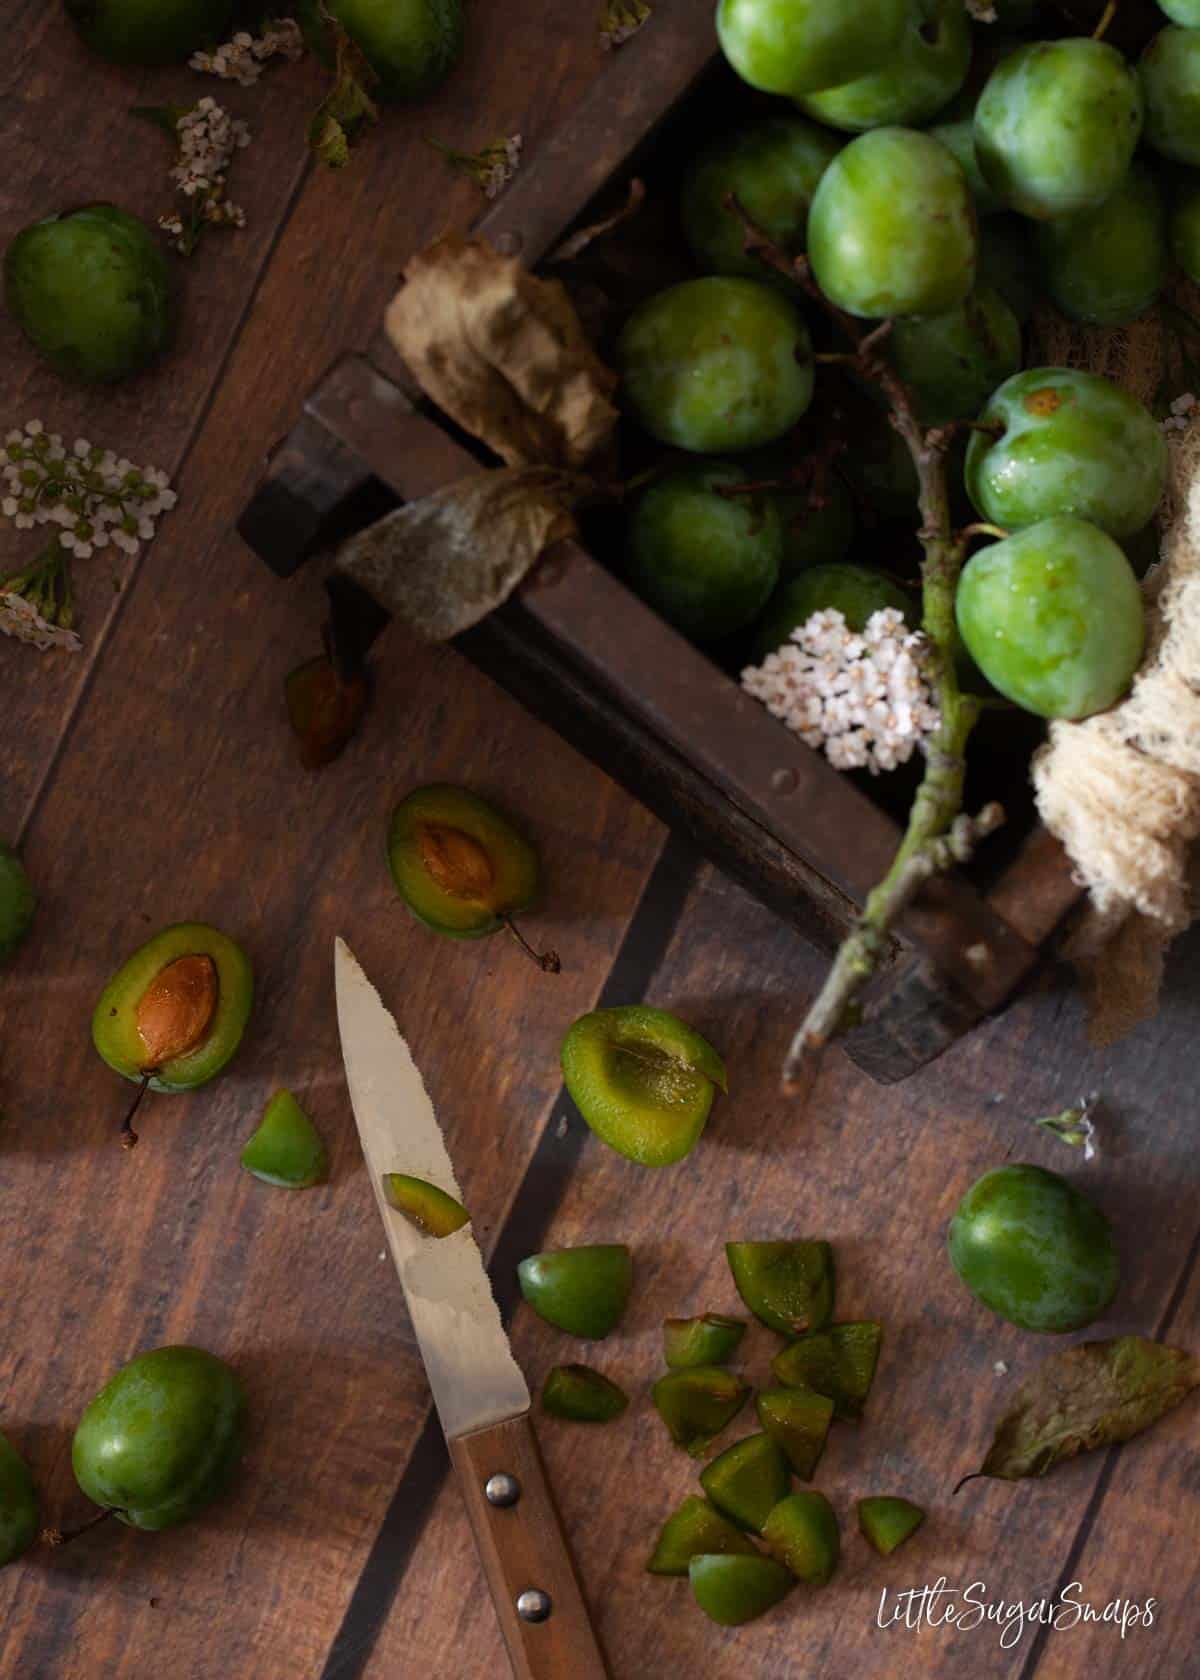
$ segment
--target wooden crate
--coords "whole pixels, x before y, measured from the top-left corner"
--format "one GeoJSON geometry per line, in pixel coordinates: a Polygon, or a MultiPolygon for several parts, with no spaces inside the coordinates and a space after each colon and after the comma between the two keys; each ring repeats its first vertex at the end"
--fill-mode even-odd
{"type": "MultiPolygon", "coordinates": [[[[458,641],[464,653],[610,772],[673,827],[684,829],[716,864],[804,933],[832,950],[894,855],[901,831],[893,815],[774,720],[705,654],[690,645],[578,542],[551,550],[511,601],[458,641]]],[[[1079,896],[1060,847],[1046,832],[1033,826],[984,887],[959,874],[932,882],[898,924],[894,953],[871,984],[865,1020],[843,1042],[858,1064],[882,1083],[904,1078],[1010,999],[1031,974],[1053,932],[1079,896]]],[[[394,501],[416,499],[479,468],[479,456],[426,403],[380,330],[367,353],[343,358],[314,390],[297,425],[279,445],[238,529],[275,572],[286,575],[394,501]]],[[[723,107],[730,88],[705,7],[656,15],[636,40],[612,56],[569,122],[535,155],[475,230],[534,267],[651,157],[664,132],[695,99],[723,107]]]]}

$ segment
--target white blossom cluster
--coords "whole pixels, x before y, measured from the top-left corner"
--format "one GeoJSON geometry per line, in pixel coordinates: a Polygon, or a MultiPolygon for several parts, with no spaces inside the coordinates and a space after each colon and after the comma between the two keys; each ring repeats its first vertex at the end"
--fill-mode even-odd
{"type": "Polygon", "coordinates": [[[82,645],[79,635],[72,629],[45,618],[34,600],[0,583],[0,633],[33,646],[41,651],[60,649],[71,652],[80,652],[82,645]]]}
{"type": "Polygon", "coordinates": [[[1186,430],[1200,409],[1200,401],[1191,391],[1174,398],[1170,406],[1171,413],[1162,422],[1162,430],[1168,433],[1186,430]]]}
{"type": "Polygon", "coordinates": [[[242,30],[212,52],[196,51],[188,61],[192,69],[246,86],[255,84],[262,75],[267,63],[277,56],[294,63],[305,51],[303,36],[298,24],[291,17],[266,21],[260,38],[242,30]]]}
{"type": "Polygon", "coordinates": [[[611,0],[602,16],[599,31],[601,45],[608,50],[616,49],[640,30],[650,16],[650,8],[645,0],[611,0]]]}
{"type": "MultiPolygon", "coordinates": [[[[217,225],[244,227],[247,220],[243,209],[226,198],[226,176],[236,152],[250,144],[250,129],[244,121],[232,118],[213,98],[208,95],[177,119],[178,156],[169,178],[190,205],[191,218],[217,225]]],[[[176,248],[188,255],[194,246],[196,234],[186,228],[184,217],[177,212],[159,217],[159,226],[170,235],[176,248]]]]}
{"type": "Polygon", "coordinates": [[[873,613],[861,635],[850,631],[840,610],[819,611],[792,632],[791,639],[759,665],[742,671],[741,686],[813,748],[823,749],[831,764],[842,770],[865,768],[875,775],[907,762],[937,728],[939,716],[927,672],[926,639],[918,632],[910,632],[900,611],[888,608],[873,613]]]}
{"type": "Polygon", "coordinates": [[[46,432],[40,421],[32,420],[21,430],[10,431],[0,447],[0,477],[3,481],[0,512],[20,529],[54,525],[59,547],[83,560],[110,544],[132,556],[155,535],[157,517],[174,506],[177,499],[165,473],[155,467],[138,468],[130,461],[79,438],[68,451],[60,434],[46,432]]]}
{"type": "Polygon", "coordinates": [[[965,8],[970,17],[980,23],[995,23],[997,19],[997,14],[993,0],[965,0],[965,8]]]}

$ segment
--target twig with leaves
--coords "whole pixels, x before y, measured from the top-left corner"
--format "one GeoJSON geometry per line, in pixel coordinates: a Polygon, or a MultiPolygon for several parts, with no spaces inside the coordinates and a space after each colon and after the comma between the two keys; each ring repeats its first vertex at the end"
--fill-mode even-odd
{"type": "Polygon", "coordinates": [[[892,928],[922,885],[933,875],[968,858],[976,845],[1004,819],[1000,806],[990,805],[974,819],[962,819],[966,744],[981,710],[978,698],[960,691],[955,664],[955,592],[965,556],[966,538],[952,526],[945,463],[951,429],[923,427],[909,390],[882,352],[892,325],[887,320],[869,329],[831,303],[814,280],[805,256],[792,257],[771,241],[730,193],[725,207],[743,223],[744,249],[800,286],[840,328],[852,347],[841,358],[881,389],[889,404],[891,422],[909,450],[918,479],[923,603],[922,630],[928,643],[927,668],[939,715],[938,725],[925,744],[925,772],[910,809],[906,831],[888,872],[872,891],[789,1048],[783,1074],[785,1090],[801,1088],[809,1062],[853,1021],[862,991],[890,947],[892,928]]]}

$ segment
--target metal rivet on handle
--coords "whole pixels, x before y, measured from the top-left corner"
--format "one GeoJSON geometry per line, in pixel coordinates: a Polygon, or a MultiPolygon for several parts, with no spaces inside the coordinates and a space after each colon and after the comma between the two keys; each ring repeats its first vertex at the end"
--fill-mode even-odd
{"type": "Polygon", "coordinates": [[[518,1614],[525,1622],[540,1623],[549,1618],[552,1610],[552,1601],[548,1593],[532,1587],[520,1593],[515,1601],[518,1614]]]}
{"type": "Polygon", "coordinates": [[[502,1508],[509,1508],[517,1503],[521,1495],[521,1485],[516,1477],[508,1473],[498,1473],[490,1476],[485,1485],[485,1497],[492,1506],[502,1508]]]}

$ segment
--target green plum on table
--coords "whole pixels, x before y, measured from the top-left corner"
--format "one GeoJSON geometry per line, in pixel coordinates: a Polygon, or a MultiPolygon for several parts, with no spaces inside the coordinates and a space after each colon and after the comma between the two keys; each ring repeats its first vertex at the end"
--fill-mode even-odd
{"type": "Polygon", "coordinates": [[[1154,150],[1178,163],[1200,165],[1200,30],[1168,27],[1159,32],[1144,49],[1137,67],[1145,99],[1145,139],[1154,150]]]}
{"type": "Polygon", "coordinates": [[[874,1550],[882,1556],[889,1556],[921,1526],[925,1519],[925,1510],[900,1496],[868,1496],[858,1501],[857,1510],[860,1531],[874,1550]]]}
{"type": "Polygon", "coordinates": [[[726,1364],[733,1357],[745,1333],[746,1321],[719,1314],[707,1314],[689,1319],[667,1318],[663,1325],[664,1356],[669,1369],[679,1369],[726,1364]]]}
{"type": "Polygon", "coordinates": [[[1001,61],[993,70],[979,98],[975,114],[975,149],[985,181],[1005,204],[1038,221],[1099,206],[1118,188],[1132,160],[1142,129],[1143,101],[1137,76],[1118,50],[1104,42],[1083,38],[1028,43],[1001,61]]]}
{"type": "Polygon", "coordinates": [[[747,483],[747,475],[739,466],[715,460],[687,465],[654,481],[637,497],[629,516],[626,573],[635,590],[683,633],[701,643],[717,641],[746,627],[760,612],[778,581],[783,543],[781,518],[775,504],[765,495],[722,495],[721,489],[747,483]]]}
{"type": "Polygon", "coordinates": [[[1072,320],[1097,325],[1119,325],[1139,317],[1156,301],[1166,279],[1169,261],[1165,205],[1156,181],[1148,171],[1135,164],[1117,190],[1099,207],[1043,223],[1038,236],[1047,292],[1062,313],[1072,320]]]}
{"type": "Polygon", "coordinates": [[[825,295],[839,307],[856,316],[872,318],[943,313],[963,301],[975,283],[978,247],[975,212],[966,176],[949,150],[928,135],[908,128],[884,127],[862,134],[842,149],[821,178],[809,212],[808,241],[813,274],[825,295]]]}
{"type": "Polygon", "coordinates": [[[652,296],[632,313],[618,340],[618,362],[628,406],[641,425],[658,440],[691,453],[749,450],[774,441],[791,429],[806,411],[812,398],[814,371],[808,330],[795,304],[774,287],[747,278],[715,276],[685,282],[652,296]]]}
{"type": "Polygon", "coordinates": [[[763,1323],[783,1336],[796,1337],[806,1330],[824,1327],[832,1316],[835,1286],[832,1248],[825,1240],[728,1241],[725,1253],[736,1288],[747,1307],[763,1323]]]}
{"type": "Polygon", "coordinates": [[[1020,369],[1022,354],[1021,327],[1014,312],[996,289],[982,283],[962,302],[944,314],[896,320],[887,344],[893,364],[912,394],[921,418],[927,426],[975,417],[997,385],[1020,369]]]}
{"type": "Polygon", "coordinates": [[[749,1396],[750,1388],[737,1374],[719,1366],[700,1366],[673,1370],[657,1380],[652,1389],[653,1402],[673,1442],[694,1457],[702,1456],[712,1441],[736,1416],[749,1396]]]}
{"type": "Polygon", "coordinates": [[[770,1512],[762,1529],[763,1538],[769,1552],[787,1567],[795,1577],[812,1585],[826,1585],[835,1571],[840,1557],[840,1534],[836,1516],[827,1498],[815,1489],[788,1494],[770,1512]]]}
{"type": "Polygon", "coordinates": [[[716,1509],[745,1530],[761,1531],[768,1515],[790,1489],[790,1471],[782,1449],[771,1435],[761,1432],[737,1441],[711,1461],[700,1475],[701,1486],[716,1509]]]}
{"type": "Polygon", "coordinates": [[[879,68],[852,82],[807,94],[798,101],[805,113],[834,128],[858,133],[889,124],[919,125],[940,112],[961,88],[972,56],[970,30],[962,0],[910,0],[909,14],[897,51],[879,68]]]}
{"type": "Polygon", "coordinates": [[[692,1495],[685,1499],[664,1525],[646,1568],[649,1573],[667,1576],[685,1576],[692,1557],[700,1555],[736,1554],[753,1557],[759,1555],[753,1542],[744,1532],[722,1515],[703,1497],[692,1495]]]}
{"type": "Polygon", "coordinates": [[[759,1555],[749,1556],[725,1554],[692,1556],[688,1570],[692,1591],[698,1605],[710,1619],[722,1626],[739,1626],[757,1618],[780,1602],[793,1588],[794,1578],[787,1568],[772,1558],[759,1555]]]}
{"type": "Polygon", "coordinates": [[[5,304],[25,336],[59,375],[93,384],[116,381],[140,371],[166,346],[171,326],[170,276],[166,259],[153,231],[140,219],[109,204],[94,204],[35,222],[14,236],[4,255],[5,304]]]}
{"type": "Polygon", "coordinates": [[[287,1189],[308,1188],[323,1181],[328,1173],[327,1149],[308,1115],[290,1091],[280,1090],[268,1101],[259,1126],[242,1151],[240,1165],[263,1182],[287,1189]]]}
{"type": "Polygon", "coordinates": [[[716,33],[727,60],[742,79],[764,92],[796,96],[845,83],[885,65],[899,47],[909,18],[910,0],[718,0],[716,33]]]}
{"type": "Polygon", "coordinates": [[[776,1441],[794,1474],[804,1480],[811,1479],[822,1454],[834,1414],[834,1401],[827,1396],[808,1389],[780,1388],[761,1390],[756,1399],[756,1407],[763,1430],[776,1441]]]}
{"type": "Polygon", "coordinates": [[[365,58],[376,78],[368,85],[371,96],[389,102],[419,98],[435,90],[457,64],[463,53],[465,34],[464,0],[297,0],[294,13],[309,47],[328,64],[335,58],[325,11],[338,23],[365,58]]]}
{"type": "Polygon", "coordinates": [[[604,1423],[614,1420],[628,1408],[628,1395],[610,1378],[590,1367],[576,1363],[552,1367],[543,1384],[541,1399],[542,1410],[547,1414],[566,1421],[593,1423],[604,1423]]]}
{"type": "Polygon", "coordinates": [[[1095,525],[1069,514],[1045,519],[975,553],[961,573],[956,599],[956,619],[964,645],[986,679],[1002,694],[1026,710],[1047,718],[1083,718],[1110,707],[1126,692],[1141,660],[1145,638],[1143,598],[1129,561],[1115,541],[1095,525]]]}
{"type": "Polygon", "coordinates": [[[199,48],[217,45],[228,37],[234,11],[234,0],[65,0],[66,13],[91,51],[108,60],[122,64],[154,66],[182,61],[199,48]]]}
{"type": "Polygon", "coordinates": [[[124,1366],[89,1404],[73,1436],[72,1461],[77,1482],[86,1496],[133,1528],[154,1531],[176,1526],[198,1513],[223,1490],[241,1453],[247,1408],[241,1384],[229,1366],[212,1354],[196,1347],[168,1346],[139,1356],[124,1366]]]}
{"type": "Polygon", "coordinates": [[[629,1248],[623,1244],[592,1244],[534,1254],[521,1261],[516,1271],[523,1298],[544,1321],[569,1334],[588,1340],[601,1340],[614,1329],[624,1311],[633,1285],[633,1260],[629,1248]]]}
{"type": "Polygon", "coordinates": [[[26,1552],[38,1536],[40,1523],[38,1498],[31,1474],[25,1462],[5,1436],[0,1432],[0,1569],[26,1552]]]}
{"type": "Polygon", "coordinates": [[[796,115],[767,116],[710,141],[689,165],[682,184],[681,213],[685,236],[697,265],[710,274],[747,276],[786,286],[782,276],[774,276],[756,256],[745,253],[742,222],[724,205],[727,194],[733,193],[754,223],[777,245],[793,256],[805,250],[808,209],[819,178],[840,147],[839,139],[796,115]]]}
{"type": "Polygon", "coordinates": [[[0,963],[14,953],[24,940],[32,923],[37,904],[37,898],[21,860],[13,849],[0,841],[0,963]]]}
{"type": "Polygon", "coordinates": [[[1061,1334],[1087,1327],[1104,1313],[1115,1296],[1121,1271],[1109,1220],[1084,1196],[1060,1176],[1035,1165],[1014,1164],[991,1171],[979,1179],[961,1200],[949,1228],[948,1247],[953,1269],[977,1300],[1022,1329],[1061,1334]]]}
{"type": "Polygon", "coordinates": [[[998,428],[997,436],[975,431],[966,452],[965,488],[981,517],[1011,531],[1056,514],[1076,514],[1122,539],[1142,529],[1153,516],[1165,486],[1167,459],[1165,439],[1153,416],[1137,398],[1101,375],[1074,369],[1038,367],[1024,370],[1004,382],[977,416],[981,426],[998,428]]]}

